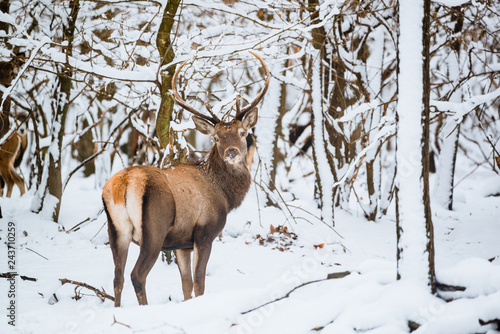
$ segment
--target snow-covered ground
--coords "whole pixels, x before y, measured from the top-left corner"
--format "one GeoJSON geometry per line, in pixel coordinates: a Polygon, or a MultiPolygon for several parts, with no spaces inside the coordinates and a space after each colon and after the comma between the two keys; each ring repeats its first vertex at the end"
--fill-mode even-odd
{"type": "Polygon", "coordinates": [[[243,205],[229,216],[227,225],[220,239],[215,240],[208,268],[205,295],[183,303],[180,277],[176,265],[162,262],[160,257],[147,279],[148,306],[138,306],[129,276],[138,254],[138,246],[131,245],[126,271],[126,278],[121,308],[115,308],[110,300],[102,302],[89,290],[69,284],[61,285],[59,279],[65,278],[85,283],[113,294],[113,261],[107,241],[107,231],[104,214],[75,232],[64,232],[90,216],[94,217],[101,208],[100,190],[95,189],[93,179],[73,179],[63,197],[60,226],[29,211],[32,195],[0,200],[4,218],[0,220],[2,247],[0,273],[7,272],[6,232],[9,221],[17,225],[17,255],[16,270],[19,274],[38,279],[33,281],[17,279],[16,328],[9,325],[7,316],[9,280],[0,279],[1,310],[0,333],[354,333],[409,333],[409,321],[422,325],[414,333],[496,333],[495,324],[481,325],[479,319],[486,322],[500,318],[500,196],[489,196],[500,192],[500,176],[481,169],[458,184],[454,212],[433,207],[437,277],[440,283],[466,287],[464,292],[440,292],[442,299],[432,295],[410,280],[396,281],[396,230],[393,216],[385,217],[377,223],[367,222],[355,207],[350,214],[337,209],[335,232],[310,214],[319,214],[310,201],[298,200],[291,204],[303,209],[289,207],[297,219],[286,221],[285,215],[276,208],[258,208],[257,193],[252,187],[243,205]],[[292,234],[277,233],[270,235],[270,226],[285,225],[292,234]],[[352,273],[344,278],[326,279],[328,274],[347,271],[352,273]],[[75,291],[81,298],[75,301],[75,291]]]}

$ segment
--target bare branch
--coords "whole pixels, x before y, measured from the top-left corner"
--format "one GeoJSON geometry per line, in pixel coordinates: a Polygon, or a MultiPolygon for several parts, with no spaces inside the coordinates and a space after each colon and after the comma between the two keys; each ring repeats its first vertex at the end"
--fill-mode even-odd
{"type": "Polygon", "coordinates": [[[114,297],[107,294],[104,289],[100,290],[86,283],[75,281],[64,278],[62,279],[58,279],[61,281],[62,285],[69,283],[69,284],[73,284],[80,287],[83,287],[90,290],[94,292],[99,299],[104,302],[104,299],[108,299],[112,301],[114,301],[114,297]]]}

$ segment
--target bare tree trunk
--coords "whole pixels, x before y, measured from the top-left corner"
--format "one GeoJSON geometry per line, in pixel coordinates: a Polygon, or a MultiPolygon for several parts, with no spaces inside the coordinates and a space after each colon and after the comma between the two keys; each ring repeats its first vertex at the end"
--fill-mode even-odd
{"type": "MultiPolygon", "coordinates": [[[[375,221],[381,200],[381,159],[379,151],[382,151],[377,149],[366,156],[366,167],[367,185],[369,201],[369,205],[366,214],[367,219],[371,221],[375,221]]],[[[385,48],[379,46],[385,44],[385,33],[380,27],[375,33],[374,42],[375,48],[371,53],[370,57],[367,61],[367,71],[369,74],[369,85],[372,92],[381,96],[382,84],[382,75],[384,55],[385,48]]],[[[384,106],[380,106],[370,113],[370,118],[364,130],[365,134],[364,136],[369,137],[372,129],[378,125],[382,116],[384,106]]]]}
{"type": "MultiPolygon", "coordinates": [[[[446,126],[441,133],[443,140],[441,146],[441,151],[439,157],[439,164],[436,175],[435,194],[434,198],[439,205],[449,210],[453,210],[453,193],[456,159],[458,147],[458,143],[460,130],[460,126],[456,126],[450,134],[449,131],[450,127],[446,126]]],[[[452,102],[454,99],[450,99],[452,102]]]]}
{"type": "MultiPolygon", "coordinates": [[[[460,126],[455,124],[451,119],[446,126],[441,131],[442,142],[439,157],[439,164],[436,176],[435,193],[435,198],[438,204],[449,210],[453,210],[453,198],[454,180],[456,160],[460,130],[460,126]]],[[[459,82],[460,72],[460,61],[461,45],[460,40],[455,36],[459,36],[463,26],[463,15],[460,9],[456,9],[457,15],[452,16],[456,21],[454,32],[455,39],[450,43],[456,54],[450,54],[448,64],[449,73],[451,82],[459,82]]],[[[453,87],[455,89],[449,98],[449,102],[459,103],[463,102],[463,95],[461,86],[457,88],[453,87]]]]}
{"type": "MultiPolygon", "coordinates": [[[[159,29],[156,42],[161,59],[160,65],[161,81],[160,91],[161,99],[160,107],[157,114],[156,123],[156,134],[163,150],[175,141],[175,136],[171,136],[170,129],[170,124],[174,105],[174,101],[169,91],[172,87],[172,78],[175,72],[176,66],[172,65],[165,69],[161,68],[174,60],[175,54],[172,46],[171,35],[172,29],[175,22],[175,17],[181,0],[168,0],[165,6],[161,23],[159,29]]],[[[168,264],[171,264],[173,251],[163,251],[164,256],[166,256],[168,264]]],[[[173,153],[168,160],[159,161],[160,167],[162,167],[173,160],[173,153]]],[[[187,158],[186,152],[179,157],[179,162],[184,162],[187,158]]]]}
{"type": "Polygon", "coordinates": [[[396,159],[397,163],[396,202],[398,279],[412,279],[425,283],[431,292],[435,293],[436,289],[435,284],[433,227],[431,217],[429,193],[429,104],[430,88],[429,65],[429,48],[430,0],[399,0],[399,33],[398,46],[399,64],[398,83],[399,97],[397,111],[397,144],[396,159]],[[421,37],[422,44],[415,43],[415,37],[421,37]]]}
{"type": "Polygon", "coordinates": [[[161,102],[156,121],[156,134],[162,148],[166,148],[170,142],[170,124],[174,103],[172,96],[169,94],[169,90],[172,88],[171,84],[173,75],[176,67],[175,64],[166,68],[161,68],[174,60],[175,55],[170,38],[180,0],[168,0],[164,9],[163,16],[158,33],[156,43],[161,59],[160,65],[161,81],[161,87],[160,91],[161,97],[161,102]]]}
{"type": "MultiPolygon", "coordinates": [[[[335,151],[335,156],[339,157],[341,144],[338,143],[339,137],[332,132],[333,126],[325,121],[324,113],[328,111],[323,106],[323,100],[328,100],[329,75],[325,69],[324,63],[331,63],[327,60],[326,39],[326,32],[323,25],[312,29],[312,41],[313,47],[318,51],[311,54],[310,62],[311,70],[311,91],[313,115],[312,129],[313,131],[313,156],[316,178],[316,185],[317,195],[320,200],[320,206],[322,210],[322,218],[328,223],[334,224],[334,198],[336,190],[333,186],[334,180],[336,180],[336,164],[333,158],[333,154],[329,150],[331,146],[335,151]]],[[[308,10],[311,15],[311,24],[319,23],[319,14],[318,10],[319,4],[318,0],[308,0],[308,10]]],[[[331,101],[328,110],[332,109],[331,101]]],[[[339,87],[336,83],[335,88],[339,87]]]]}
{"type": "MultiPolygon", "coordinates": [[[[11,102],[8,96],[3,103],[2,107],[0,111],[0,139],[9,131],[10,127],[10,122],[9,118],[10,112],[10,106],[11,102]]],[[[0,84],[7,88],[10,84],[13,79],[12,75],[13,67],[11,63],[7,62],[0,62],[0,74],[1,72],[0,84]]],[[[10,0],[0,0],[0,11],[3,13],[9,13],[10,9],[10,0]]],[[[5,36],[9,34],[9,29],[10,25],[5,22],[0,22],[0,31],[5,32],[5,36]]],[[[0,103],[3,99],[3,93],[4,92],[0,91],[0,103]]]]}
{"type": "MultiPolygon", "coordinates": [[[[269,189],[272,191],[276,189],[276,171],[278,163],[283,160],[280,155],[278,143],[279,143],[279,138],[282,134],[282,119],[286,112],[287,84],[286,82],[282,82],[280,86],[280,96],[278,112],[277,118],[275,124],[276,125],[274,133],[273,145],[273,158],[270,165],[270,172],[269,189]]],[[[286,68],[286,60],[283,68],[286,68]]],[[[283,72],[284,76],[286,74],[284,70],[283,72]]]]}
{"type": "Polygon", "coordinates": [[[378,204],[380,196],[380,182],[375,181],[380,179],[379,177],[380,169],[375,170],[376,166],[375,163],[381,161],[378,159],[373,159],[366,162],[366,166],[367,186],[369,201],[368,211],[366,213],[366,218],[371,221],[375,221],[377,216],[378,204]]]}
{"type": "Polygon", "coordinates": [[[316,185],[320,201],[322,219],[328,224],[334,225],[334,207],[333,202],[334,190],[333,186],[334,182],[334,175],[331,170],[331,166],[329,162],[328,156],[331,155],[328,151],[328,147],[325,128],[325,120],[322,99],[323,101],[322,89],[321,60],[319,50],[311,54],[310,65],[312,67],[311,80],[311,91],[313,115],[313,153],[314,165],[316,176],[316,185]]]}
{"type": "MultiPolygon", "coordinates": [[[[77,161],[81,163],[91,156],[95,150],[94,138],[92,133],[93,132],[89,131],[84,134],[79,136],[79,138],[72,146],[74,151],[74,155],[77,161]]],[[[96,173],[96,170],[94,160],[92,160],[85,164],[83,168],[83,174],[86,178],[96,173]]],[[[89,122],[87,120],[83,120],[82,123],[83,127],[85,128],[89,126],[89,122]]]]}
{"type": "Polygon", "coordinates": [[[431,0],[423,0],[423,26],[422,30],[423,56],[423,105],[422,116],[423,134],[421,142],[422,150],[422,161],[423,197],[426,235],[427,239],[426,250],[428,257],[428,279],[427,283],[432,293],[436,293],[435,259],[434,236],[430,199],[429,173],[430,165],[430,152],[429,148],[430,136],[430,94],[431,90],[430,77],[430,35],[431,13],[431,0]]]}
{"type": "MultiPolygon", "coordinates": [[[[65,123],[70,104],[70,100],[72,79],[72,73],[70,67],[66,65],[58,75],[59,82],[58,84],[59,90],[55,108],[55,115],[51,129],[51,143],[49,147],[48,157],[48,163],[44,172],[46,180],[45,184],[42,184],[43,189],[39,189],[34,199],[38,201],[35,205],[35,211],[49,210],[54,222],[58,222],[60,208],[63,190],[61,167],[62,157],[62,144],[65,131],[65,123]],[[51,196],[50,203],[46,201],[47,196],[51,196]]],[[[72,54],[74,36],[80,5],[79,0],[72,0],[69,5],[71,10],[68,20],[68,25],[63,27],[64,40],[68,42],[65,50],[67,57],[72,54]]]]}
{"type": "MultiPolygon", "coordinates": [[[[268,188],[265,192],[267,199],[266,206],[276,205],[275,200],[272,195],[276,188],[276,171],[278,155],[278,144],[281,133],[281,121],[286,105],[286,83],[283,83],[273,78],[270,82],[267,97],[263,100],[262,108],[265,112],[261,114],[265,116],[265,121],[261,121],[255,128],[259,158],[260,170],[261,168],[260,177],[262,183],[267,184],[268,188]]],[[[285,74],[284,69],[287,65],[280,62],[270,65],[271,72],[276,73],[285,74]]]]}

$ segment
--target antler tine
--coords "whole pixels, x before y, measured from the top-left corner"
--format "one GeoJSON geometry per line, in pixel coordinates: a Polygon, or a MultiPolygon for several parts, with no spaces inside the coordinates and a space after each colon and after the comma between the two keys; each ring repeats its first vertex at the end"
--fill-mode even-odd
{"type": "Polygon", "coordinates": [[[212,110],[210,106],[207,102],[204,102],[204,104],[207,110],[214,119],[215,120],[218,122],[220,122],[220,120],[212,110]]]}
{"type": "Polygon", "coordinates": [[[238,95],[236,99],[236,115],[239,115],[241,112],[240,102],[241,96],[238,95]]]}
{"type": "Polygon", "coordinates": [[[176,70],[172,78],[172,95],[175,102],[183,108],[188,111],[197,116],[210,122],[215,125],[220,122],[217,116],[211,112],[212,117],[203,114],[198,111],[191,106],[185,101],[182,98],[178,92],[176,87],[177,85],[177,78],[180,71],[185,65],[189,60],[189,59],[181,64],[176,70]]]}
{"type": "Polygon", "coordinates": [[[243,108],[238,112],[237,110],[237,113],[236,118],[240,120],[242,120],[245,115],[250,111],[255,108],[262,99],[266,93],[268,89],[271,77],[270,72],[263,58],[256,53],[252,51],[248,51],[259,60],[266,73],[267,78],[264,86],[260,93],[258,95],[253,102],[243,108]]]}

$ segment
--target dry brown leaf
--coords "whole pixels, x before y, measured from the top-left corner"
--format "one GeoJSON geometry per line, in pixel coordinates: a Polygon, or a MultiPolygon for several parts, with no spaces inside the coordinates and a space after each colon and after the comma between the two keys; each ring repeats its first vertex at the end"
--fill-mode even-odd
{"type": "Polygon", "coordinates": [[[277,232],[279,228],[279,225],[277,230],[277,228],[275,228],[271,223],[270,228],[270,233],[273,234],[277,232]]]}

